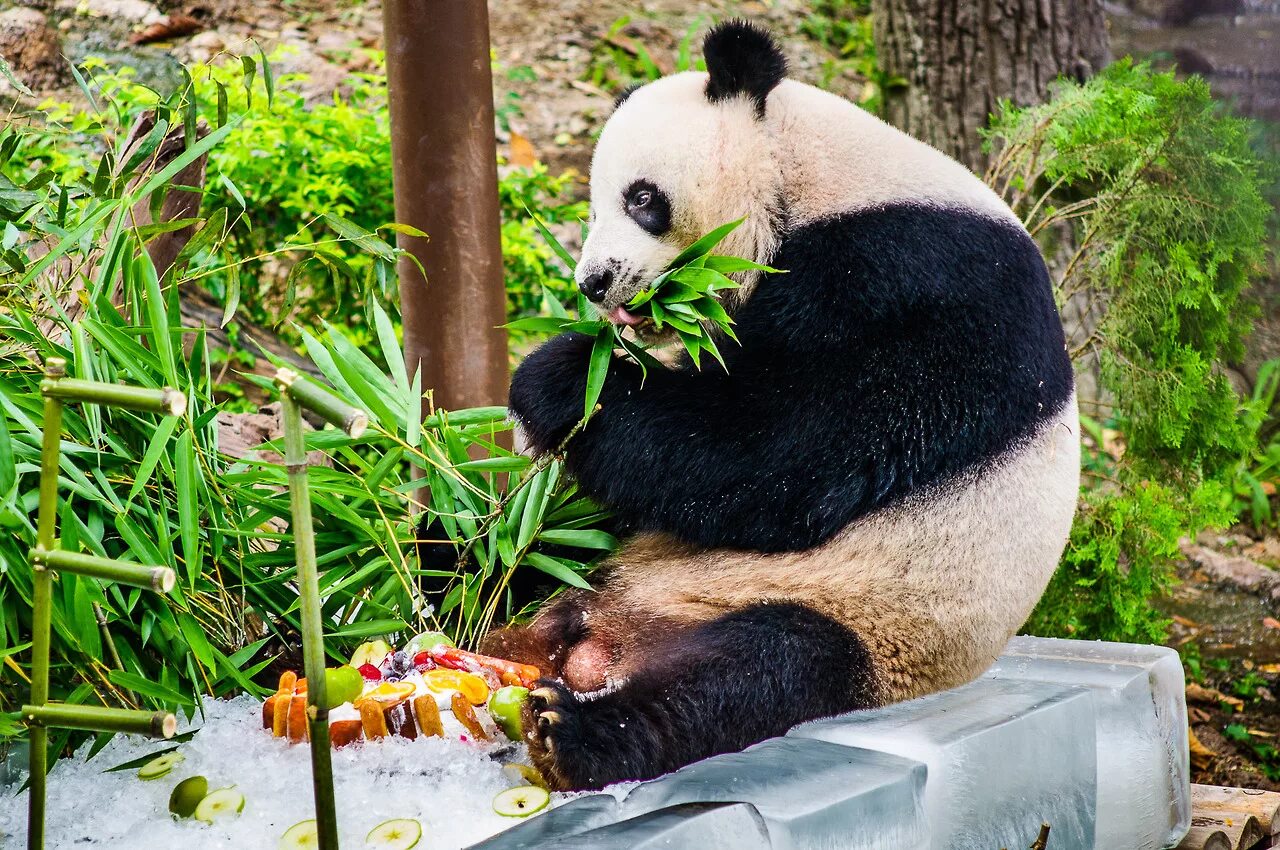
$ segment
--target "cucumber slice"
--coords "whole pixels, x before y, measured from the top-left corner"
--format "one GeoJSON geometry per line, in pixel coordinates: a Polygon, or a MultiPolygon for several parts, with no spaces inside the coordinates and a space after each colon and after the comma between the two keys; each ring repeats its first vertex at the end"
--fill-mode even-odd
{"type": "Polygon", "coordinates": [[[550,796],[546,790],[532,785],[527,785],[505,790],[494,797],[492,805],[493,809],[497,814],[508,817],[526,817],[542,810],[549,804],[550,796]]]}
{"type": "Polygon", "coordinates": [[[144,780],[152,780],[160,778],[168,774],[174,766],[186,759],[179,751],[173,751],[159,756],[149,761],[140,768],[137,774],[138,778],[144,780]]]}
{"type": "Polygon", "coordinates": [[[220,819],[230,818],[236,816],[245,808],[245,798],[243,794],[233,788],[222,788],[214,791],[205,796],[196,807],[194,814],[196,819],[206,823],[211,824],[220,819]]]}
{"type": "Polygon", "coordinates": [[[208,795],[208,782],[204,776],[196,775],[183,780],[173,789],[169,802],[169,809],[171,813],[180,818],[187,818],[193,815],[198,805],[208,795]]]}
{"type": "Polygon", "coordinates": [[[373,828],[365,838],[365,848],[376,848],[380,850],[409,850],[417,845],[422,835],[422,829],[420,824],[416,819],[401,818],[386,821],[373,828]]]}
{"type": "Polygon", "coordinates": [[[280,839],[277,845],[277,850],[303,850],[318,847],[319,843],[317,820],[311,819],[297,823],[289,828],[280,839]]]}

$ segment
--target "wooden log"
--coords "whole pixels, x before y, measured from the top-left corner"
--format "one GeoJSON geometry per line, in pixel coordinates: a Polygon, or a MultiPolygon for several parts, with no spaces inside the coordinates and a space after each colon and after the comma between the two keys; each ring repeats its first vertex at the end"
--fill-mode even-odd
{"type": "Polygon", "coordinates": [[[1193,825],[1183,840],[1178,846],[1177,850],[1235,850],[1230,840],[1222,830],[1208,826],[1197,826],[1193,825]]]}
{"type": "Polygon", "coordinates": [[[1193,815],[1219,816],[1223,813],[1234,813],[1256,817],[1264,836],[1273,838],[1280,834],[1280,793],[1259,790],[1192,784],[1191,795],[1193,815]]]}
{"type": "Polygon", "coordinates": [[[1274,846],[1274,839],[1280,828],[1280,794],[1258,790],[1201,785],[1192,785],[1192,823],[1190,831],[1178,846],[1179,850],[1250,850],[1274,846]]]}

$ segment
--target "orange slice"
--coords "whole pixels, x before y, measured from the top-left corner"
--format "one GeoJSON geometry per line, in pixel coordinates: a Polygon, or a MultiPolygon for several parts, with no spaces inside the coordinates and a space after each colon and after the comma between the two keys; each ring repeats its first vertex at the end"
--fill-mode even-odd
{"type": "Polygon", "coordinates": [[[412,696],[415,692],[415,687],[412,683],[404,682],[384,682],[371,689],[358,698],[357,702],[372,700],[382,704],[384,708],[397,704],[412,696]]]}
{"type": "Polygon", "coordinates": [[[454,691],[461,692],[472,705],[483,705],[488,701],[489,689],[482,677],[467,672],[449,669],[433,669],[423,674],[425,682],[430,690],[439,693],[454,691]]]}

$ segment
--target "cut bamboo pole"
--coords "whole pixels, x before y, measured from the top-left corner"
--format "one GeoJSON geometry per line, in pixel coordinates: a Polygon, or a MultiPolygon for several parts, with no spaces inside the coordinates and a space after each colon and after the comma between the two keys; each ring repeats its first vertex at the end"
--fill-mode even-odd
{"type": "Polygon", "coordinates": [[[53,703],[42,705],[24,705],[21,710],[23,717],[32,728],[53,727],[106,732],[136,734],[156,738],[169,739],[175,734],[177,725],[176,716],[170,712],[121,709],[108,707],[74,705],[53,703]]]}
{"type": "Polygon", "coordinates": [[[299,376],[292,370],[283,367],[277,372],[276,381],[282,392],[290,396],[300,405],[319,415],[328,422],[354,438],[359,437],[368,426],[368,418],[365,412],[349,405],[337,398],[315,383],[299,376]]]}
{"type": "MultiPolygon", "coordinates": [[[[62,411],[62,401],[57,397],[45,392],[42,428],[42,445],[37,526],[37,547],[48,552],[56,546],[55,531],[62,411]]],[[[51,573],[47,568],[33,564],[33,593],[31,703],[36,707],[47,703],[51,631],[51,573]]],[[[44,843],[47,765],[47,731],[43,725],[30,727],[30,777],[28,839],[28,850],[43,850],[44,843]]],[[[44,385],[54,383],[65,375],[65,359],[49,358],[46,363],[44,385]]]]}
{"type": "MultiPolygon", "coordinates": [[[[168,388],[159,390],[67,378],[64,358],[48,358],[41,387],[44,407],[36,545],[30,554],[33,588],[31,696],[21,711],[30,732],[30,783],[27,850],[44,850],[48,744],[47,727],[140,734],[169,739],[176,730],[176,717],[168,712],[150,712],[95,706],[48,704],[48,692],[51,630],[51,594],[52,572],[57,569],[161,592],[171,590],[177,578],[168,567],[150,567],[101,557],[58,550],[56,536],[57,495],[63,402],[79,401],[173,415],[181,414],[186,408],[185,394],[168,388]]],[[[95,613],[117,667],[120,662],[100,609],[95,605],[95,613]]]]}
{"type": "Polygon", "coordinates": [[[352,436],[358,436],[368,422],[364,413],[343,403],[314,385],[302,380],[292,370],[280,369],[275,379],[282,398],[286,466],[290,493],[291,529],[295,544],[305,671],[308,683],[306,699],[319,850],[339,850],[333,784],[322,616],[307,472],[305,444],[300,405],[305,405],[352,436]]]}
{"type": "Polygon", "coordinates": [[[30,553],[33,565],[62,572],[68,572],[165,593],[171,590],[176,582],[176,575],[171,568],[160,566],[147,566],[86,554],[59,550],[47,551],[37,548],[30,553]]]}
{"type": "Polygon", "coordinates": [[[47,398],[51,396],[61,400],[94,403],[110,406],[180,416],[186,409],[186,394],[172,388],[152,389],[134,386],[66,378],[47,378],[42,384],[42,391],[47,398]]]}

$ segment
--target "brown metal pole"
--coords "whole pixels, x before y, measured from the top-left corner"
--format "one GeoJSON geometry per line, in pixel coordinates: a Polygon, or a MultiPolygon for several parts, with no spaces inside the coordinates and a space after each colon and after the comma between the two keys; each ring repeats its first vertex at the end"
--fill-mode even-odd
{"type": "Polygon", "coordinates": [[[424,388],[433,388],[436,407],[455,408],[505,403],[508,380],[505,307],[501,248],[487,4],[482,0],[384,0],[384,35],[389,89],[396,218],[429,234],[427,239],[399,236],[399,244],[418,258],[427,273],[426,281],[408,257],[398,263],[406,361],[411,375],[421,362],[424,388]]]}

